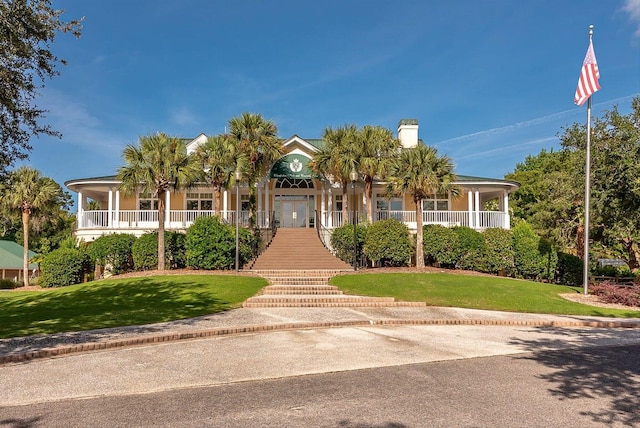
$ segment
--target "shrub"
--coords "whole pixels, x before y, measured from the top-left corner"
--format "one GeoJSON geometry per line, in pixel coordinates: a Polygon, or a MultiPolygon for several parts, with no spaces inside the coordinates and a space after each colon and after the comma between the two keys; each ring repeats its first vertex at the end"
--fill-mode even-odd
{"type": "Polygon", "coordinates": [[[381,266],[408,266],[411,259],[412,251],[412,243],[408,227],[394,218],[376,222],[368,226],[363,251],[366,256],[373,262],[381,266]]]}
{"type": "Polygon", "coordinates": [[[458,259],[459,253],[459,248],[458,235],[450,228],[440,225],[431,224],[423,226],[423,248],[426,264],[448,267],[454,267],[458,259]]]}
{"type": "Polygon", "coordinates": [[[540,262],[539,277],[544,280],[552,281],[555,279],[558,260],[558,256],[557,251],[550,241],[541,238],[538,246],[538,250],[540,255],[540,262]]]}
{"type": "Polygon", "coordinates": [[[514,257],[513,236],[510,230],[498,228],[485,229],[483,233],[485,241],[485,258],[484,267],[487,272],[498,274],[501,273],[509,274],[513,271],[514,265],[514,257]]]}
{"type": "MultiPolygon", "coordinates": [[[[335,229],[332,233],[330,240],[331,245],[337,257],[349,264],[353,266],[354,248],[353,225],[349,224],[344,225],[335,229]]],[[[360,259],[363,253],[363,248],[365,241],[367,232],[367,228],[366,224],[359,224],[356,226],[357,258],[360,259]]]]}
{"type": "Polygon", "coordinates": [[[9,279],[0,279],[0,289],[4,289],[5,290],[10,289],[14,289],[22,286],[22,284],[9,279]]]}
{"type": "Polygon", "coordinates": [[[514,262],[516,274],[521,277],[532,279],[536,279],[539,275],[541,260],[539,249],[540,238],[538,236],[527,222],[521,220],[513,229],[514,262]]]}
{"type": "MultiPolygon", "coordinates": [[[[199,217],[187,231],[185,241],[186,265],[198,269],[206,269],[210,270],[217,269],[233,269],[235,265],[235,227],[221,223],[217,217],[199,217]]],[[[252,257],[252,248],[255,239],[249,230],[241,227],[239,239],[240,243],[239,256],[241,267],[252,257]]]]}
{"type": "MultiPolygon", "coordinates": [[[[136,240],[132,247],[132,254],[135,270],[147,270],[156,269],[158,264],[158,236],[157,232],[152,232],[143,235],[136,240]]],[[[165,258],[167,266],[171,269],[179,269],[186,267],[185,242],[185,235],[182,233],[165,231],[165,258]]]]}
{"type": "Polygon", "coordinates": [[[452,228],[458,237],[459,251],[459,256],[456,265],[457,268],[461,269],[477,271],[484,271],[484,257],[486,249],[484,237],[481,233],[471,228],[462,226],[452,228]]]}
{"type": "Polygon", "coordinates": [[[103,267],[108,268],[114,274],[130,271],[134,267],[132,255],[132,249],[133,245],[136,240],[135,236],[128,234],[113,234],[101,236],[91,243],[87,248],[87,252],[94,263],[103,267]]]}
{"type": "Polygon", "coordinates": [[[577,256],[562,252],[558,252],[558,264],[557,264],[555,281],[561,284],[572,286],[583,284],[583,261],[577,256]]]}
{"type": "Polygon", "coordinates": [[[599,284],[590,286],[591,293],[598,296],[602,302],[620,304],[627,306],[640,306],[640,285],[635,285],[631,287],[625,286],[619,286],[607,281],[606,281],[599,284]]]}
{"type": "Polygon", "coordinates": [[[80,283],[90,266],[90,258],[85,252],[75,249],[62,248],[53,251],[46,255],[41,264],[41,277],[40,279],[42,287],[60,287],[80,283]]]}

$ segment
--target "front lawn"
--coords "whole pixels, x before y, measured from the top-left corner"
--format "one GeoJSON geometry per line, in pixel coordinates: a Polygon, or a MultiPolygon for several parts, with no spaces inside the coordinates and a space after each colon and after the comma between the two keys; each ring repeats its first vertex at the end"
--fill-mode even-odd
{"type": "Polygon", "coordinates": [[[266,280],[255,277],[226,275],[168,275],[104,280],[44,291],[10,291],[0,292],[0,338],[85,330],[132,325],[138,325],[189,318],[228,310],[240,306],[243,301],[250,297],[267,284],[266,280]]]}
{"type": "Polygon", "coordinates": [[[466,275],[443,273],[362,273],[333,277],[329,283],[350,294],[380,297],[392,297],[404,301],[423,301],[432,306],[439,306],[535,313],[615,317],[640,317],[640,311],[600,308],[572,302],[558,296],[563,293],[582,292],[582,288],[570,287],[499,277],[466,275]]]}

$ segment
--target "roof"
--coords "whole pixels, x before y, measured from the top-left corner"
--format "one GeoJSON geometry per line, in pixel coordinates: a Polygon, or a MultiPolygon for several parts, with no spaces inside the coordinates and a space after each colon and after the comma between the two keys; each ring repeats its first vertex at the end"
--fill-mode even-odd
{"type": "MultiPolygon", "coordinates": [[[[15,242],[0,240],[0,269],[23,269],[23,247],[15,242]]],[[[34,251],[29,250],[29,259],[37,255],[34,251]]],[[[30,263],[28,268],[33,269],[37,268],[37,264],[30,263]]]]}

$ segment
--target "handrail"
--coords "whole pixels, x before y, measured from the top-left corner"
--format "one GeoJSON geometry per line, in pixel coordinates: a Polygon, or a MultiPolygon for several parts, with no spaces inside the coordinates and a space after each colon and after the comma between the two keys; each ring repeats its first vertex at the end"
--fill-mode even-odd
{"type": "Polygon", "coordinates": [[[329,242],[331,241],[327,242],[327,237],[331,238],[330,237],[332,232],[327,228],[323,224],[320,220],[320,215],[318,210],[314,210],[315,215],[315,219],[316,229],[318,237],[325,248],[331,252],[331,254],[335,255],[335,252],[331,246],[329,242]]]}

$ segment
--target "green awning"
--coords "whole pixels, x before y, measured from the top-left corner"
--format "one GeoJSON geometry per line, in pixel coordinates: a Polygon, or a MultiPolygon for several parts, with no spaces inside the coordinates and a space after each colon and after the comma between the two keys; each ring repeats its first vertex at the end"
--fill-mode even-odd
{"type": "Polygon", "coordinates": [[[308,165],[310,159],[305,156],[298,154],[289,154],[279,159],[273,166],[270,173],[270,178],[275,178],[282,179],[280,178],[295,179],[308,179],[317,178],[317,176],[308,165]]]}

